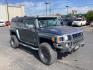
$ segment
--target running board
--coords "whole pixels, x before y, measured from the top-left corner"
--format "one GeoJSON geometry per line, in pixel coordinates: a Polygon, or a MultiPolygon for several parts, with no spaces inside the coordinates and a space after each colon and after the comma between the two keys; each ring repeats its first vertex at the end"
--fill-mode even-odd
{"type": "Polygon", "coordinates": [[[30,48],[34,50],[38,50],[38,48],[35,48],[25,44],[21,43],[19,44],[30,48]]]}

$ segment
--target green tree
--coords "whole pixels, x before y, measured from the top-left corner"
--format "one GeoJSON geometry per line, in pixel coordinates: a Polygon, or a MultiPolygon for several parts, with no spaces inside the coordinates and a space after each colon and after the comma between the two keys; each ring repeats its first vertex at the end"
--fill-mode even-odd
{"type": "Polygon", "coordinates": [[[93,20],[93,10],[89,11],[86,13],[86,18],[88,22],[92,22],[93,20]]]}

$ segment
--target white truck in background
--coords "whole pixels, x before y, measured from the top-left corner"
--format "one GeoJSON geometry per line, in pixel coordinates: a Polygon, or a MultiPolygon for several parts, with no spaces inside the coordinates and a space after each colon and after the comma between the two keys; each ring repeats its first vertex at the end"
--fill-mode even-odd
{"type": "Polygon", "coordinates": [[[74,26],[82,26],[86,25],[86,20],[81,18],[78,18],[76,19],[72,22],[73,27],[74,26]]]}

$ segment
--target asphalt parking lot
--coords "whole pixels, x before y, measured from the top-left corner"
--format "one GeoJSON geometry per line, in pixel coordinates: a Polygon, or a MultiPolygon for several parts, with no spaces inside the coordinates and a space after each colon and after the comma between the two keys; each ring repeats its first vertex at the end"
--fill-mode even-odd
{"type": "Polygon", "coordinates": [[[21,46],[19,49],[14,49],[10,47],[9,40],[10,36],[9,35],[9,31],[8,27],[0,27],[0,70],[93,70],[93,28],[91,27],[85,26],[84,28],[83,26],[84,32],[85,42],[85,46],[80,48],[79,50],[73,53],[68,55],[68,56],[62,58],[52,65],[48,66],[43,64],[44,63],[41,63],[38,57],[37,51],[32,50],[28,48],[24,47],[21,46]]]}

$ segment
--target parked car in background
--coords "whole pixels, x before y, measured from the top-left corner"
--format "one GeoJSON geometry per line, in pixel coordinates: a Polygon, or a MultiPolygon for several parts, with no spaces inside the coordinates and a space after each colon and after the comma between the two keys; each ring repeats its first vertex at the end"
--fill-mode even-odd
{"type": "Polygon", "coordinates": [[[0,27],[5,26],[5,21],[2,19],[0,19],[0,27]]]}
{"type": "Polygon", "coordinates": [[[6,21],[5,24],[5,26],[10,26],[10,21],[6,21]]]}
{"type": "Polygon", "coordinates": [[[61,24],[64,25],[68,26],[72,26],[72,21],[73,23],[74,18],[68,17],[70,18],[61,18],[61,24]]]}
{"type": "Polygon", "coordinates": [[[76,18],[72,23],[73,26],[82,26],[86,25],[87,21],[84,19],[80,18],[76,18]]]}
{"type": "Polygon", "coordinates": [[[93,27],[93,22],[90,22],[90,26],[93,27]]]}

